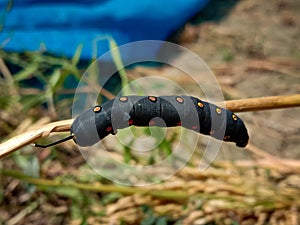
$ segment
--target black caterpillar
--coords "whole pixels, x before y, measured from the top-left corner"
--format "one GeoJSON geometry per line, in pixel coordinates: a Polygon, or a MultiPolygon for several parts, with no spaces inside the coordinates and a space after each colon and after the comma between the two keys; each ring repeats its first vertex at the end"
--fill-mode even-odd
{"type": "Polygon", "coordinates": [[[37,147],[47,147],[73,138],[76,143],[80,146],[91,146],[110,134],[115,134],[118,130],[132,125],[139,126],[154,126],[167,127],[182,126],[186,128],[206,135],[210,135],[217,139],[229,142],[235,142],[238,147],[245,147],[249,139],[248,133],[243,121],[231,111],[219,107],[215,105],[190,96],[162,96],[158,97],[152,96],[124,96],[107,101],[103,105],[98,105],[78,116],[73,123],[71,127],[71,136],[57,142],[45,146],[36,144],[37,147]]]}

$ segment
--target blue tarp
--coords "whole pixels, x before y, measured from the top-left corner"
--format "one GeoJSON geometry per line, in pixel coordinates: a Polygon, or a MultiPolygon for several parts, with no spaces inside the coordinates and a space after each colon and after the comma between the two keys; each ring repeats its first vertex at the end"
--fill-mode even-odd
{"type": "MultiPolygon", "coordinates": [[[[79,44],[83,44],[82,59],[90,59],[93,55],[93,43],[97,40],[109,35],[120,45],[134,41],[143,40],[165,40],[173,32],[181,26],[190,18],[198,12],[206,5],[209,0],[117,0],[71,0],[73,1],[62,0],[0,0],[0,7],[2,31],[0,29],[0,48],[9,51],[33,51],[40,50],[44,48],[50,53],[72,57],[79,44]]],[[[108,50],[108,43],[104,39],[97,41],[97,57],[108,50]]]]}

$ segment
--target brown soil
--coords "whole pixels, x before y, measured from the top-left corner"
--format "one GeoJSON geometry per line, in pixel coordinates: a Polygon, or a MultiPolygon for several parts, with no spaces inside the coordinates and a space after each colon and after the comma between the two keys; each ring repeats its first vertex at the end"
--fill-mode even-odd
{"type": "MultiPolygon", "coordinates": [[[[300,93],[300,12],[300,2],[296,0],[275,0],[271,1],[245,0],[237,2],[228,15],[219,22],[213,23],[204,23],[194,29],[199,29],[199,38],[194,42],[185,45],[200,55],[212,68],[216,67],[220,70],[214,70],[225,93],[232,98],[244,98],[277,95],[284,95],[300,93]]],[[[246,122],[250,131],[251,143],[268,152],[281,157],[292,158],[300,158],[300,108],[291,108],[293,109],[276,110],[246,113],[240,115],[246,122]]],[[[236,153],[226,151],[226,158],[230,158],[236,153]]]]}

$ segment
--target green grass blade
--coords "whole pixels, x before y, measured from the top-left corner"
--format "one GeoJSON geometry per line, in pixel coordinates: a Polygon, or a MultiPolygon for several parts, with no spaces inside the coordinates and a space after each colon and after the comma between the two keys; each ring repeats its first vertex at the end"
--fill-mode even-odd
{"type": "Polygon", "coordinates": [[[25,68],[19,72],[15,74],[14,75],[13,77],[15,82],[19,82],[30,78],[38,69],[38,64],[34,63],[32,64],[30,64],[25,68]]]}
{"type": "Polygon", "coordinates": [[[78,63],[79,62],[83,47],[83,46],[81,43],[77,48],[73,57],[71,61],[71,64],[74,66],[76,66],[78,63]]]}

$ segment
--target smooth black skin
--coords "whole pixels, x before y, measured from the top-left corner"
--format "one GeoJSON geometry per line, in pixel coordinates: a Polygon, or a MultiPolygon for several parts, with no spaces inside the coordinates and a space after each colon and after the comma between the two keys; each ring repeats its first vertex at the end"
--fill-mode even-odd
{"type": "Polygon", "coordinates": [[[91,146],[110,134],[115,134],[118,130],[132,125],[139,126],[153,126],[166,127],[181,126],[206,135],[210,135],[217,139],[231,142],[235,142],[238,147],[244,147],[247,145],[249,138],[247,130],[243,121],[236,116],[234,121],[232,115],[234,115],[231,111],[218,107],[215,105],[190,96],[163,96],[157,97],[151,96],[152,102],[148,96],[125,96],[125,97],[117,98],[110,100],[103,104],[100,112],[94,112],[92,108],[78,116],[73,123],[71,127],[71,134],[73,134],[75,142],[80,146],[91,146]],[[199,108],[199,104],[203,106],[199,108]],[[128,98],[125,102],[124,99],[128,98]],[[123,101],[119,100],[123,98],[123,101]]]}

